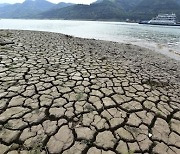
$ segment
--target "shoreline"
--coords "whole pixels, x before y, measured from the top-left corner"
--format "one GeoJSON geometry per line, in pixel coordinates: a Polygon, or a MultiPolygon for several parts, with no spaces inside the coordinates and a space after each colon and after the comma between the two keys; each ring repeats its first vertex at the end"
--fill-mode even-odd
{"type": "Polygon", "coordinates": [[[159,53],[168,57],[175,60],[180,61],[180,54],[177,49],[171,48],[170,48],[164,44],[155,43],[151,42],[143,42],[143,44],[140,43],[142,42],[132,42],[133,45],[136,45],[140,47],[145,48],[149,50],[151,50],[155,52],[159,53]]]}
{"type": "MultiPolygon", "coordinates": [[[[180,61],[180,54],[178,49],[180,48],[178,39],[176,45],[175,40],[172,45],[174,46],[169,46],[164,39],[162,42],[159,40],[157,39],[157,42],[156,42],[155,42],[152,40],[149,41],[145,38],[138,38],[137,35],[134,39],[132,36],[132,38],[127,36],[124,38],[121,36],[116,36],[114,37],[110,35],[105,35],[104,37],[103,33],[105,34],[106,32],[101,33],[100,35],[96,35],[90,31],[89,35],[87,31],[86,30],[84,34],[80,32],[77,33],[72,31],[72,32],[69,33],[68,31],[58,30],[58,29],[56,30],[52,28],[46,29],[46,27],[43,27],[39,28],[35,26],[31,25],[33,27],[29,29],[33,29],[37,31],[43,31],[52,32],[63,33],[68,35],[72,35],[76,37],[80,37],[84,38],[105,40],[109,41],[113,41],[123,43],[129,43],[143,47],[147,48],[151,50],[156,50],[154,51],[159,52],[172,58],[180,61]],[[157,43],[158,41],[159,42],[160,41],[160,43],[157,43]],[[84,35],[85,34],[87,35],[84,35]]],[[[23,29],[27,29],[27,25],[23,25],[25,26],[18,26],[20,27],[16,30],[20,29],[23,30],[23,29]]],[[[114,22],[116,23],[121,25],[122,24],[127,24],[129,23],[122,22],[114,22]]],[[[13,19],[17,22],[15,27],[19,25],[17,19],[13,19]]],[[[15,30],[13,26],[8,27],[11,29],[11,28],[15,30]]],[[[24,19],[18,19],[21,20],[25,20],[21,22],[23,23],[26,20],[24,19]]],[[[133,24],[137,26],[136,23],[131,23],[133,26],[133,24]]],[[[35,21],[31,21],[32,23],[37,21],[33,20],[35,21]]],[[[145,27],[139,26],[143,29],[145,27]]],[[[63,21],[68,21],[66,20],[60,20],[63,21]]],[[[73,22],[73,20],[69,20],[72,22],[73,22]]],[[[108,20],[107,23],[111,23],[112,22],[108,22],[108,20]]],[[[164,26],[162,26],[166,28],[168,27],[164,26]]],[[[177,36],[173,36],[177,38],[178,34],[177,36]]],[[[41,20],[44,21],[48,21],[46,20],[41,20]]],[[[6,22],[4,23],[9,24],[11,23],[6,23],[6,22]]],[[[106,23],[107,22],[102,22],[102,23],[106,23]]],[[[85,22],[87,21],[83,21],[81,22],[85,22]]],[[[99,23],[102,21],[98,21],[99,23]]],[[[73,30],[73,28],[69,30],[73,30]]],[[[5,28],[3,25],[2,28],[4,27],[5,28]]],[[[30,24],[29,22],[28,25],[30,24]]],[[[160,27],[155,27],[158,28],[160,27]]],[[[40,19],[39,21],[41,21],[40,19]]],[[[8,22],[10,22],[9,20],[8,22]]],[[[90,20],[89,22],[91,22],[90,20]]],[[[92,22],[94,22],[93,20],[92,22]]],[[[54,25],[56,25],[55,23],[54,25]]],[[[53,26],[52,24],[51,26],[53,26]]],[[[169,40],[171,40],[170,38],[169,40]]],[[[168,43],[170,43],[169,41],[168,43]]]]}
{"type": "Polygon", "coordinates": [[[101,20],[89,19],[70,19],[56,18],[1,18],[2,20],[5,19],[5,20],[8,19],[12,20],[10,19],[14,20],[12,19],[17,20],[60,20],[69,21],[67,20],[74,21],[92,21],[107,22],[120,22],[135,23],[139,23],[137,22],[128,22],[125,20],[112,20],[108,19],[110,20],[106,19],[108,20],[103,19],[105,20],[101,19],[103,20],[99,19],[101,20]]]}
{"type": "Polygon", "coordinates": [[[57,153],[69,154],[80,153],[86,153],[90,154],[99,153],[109,154],[122,153],[157,153],[178,154],[180,147],[180,138],[179,134],[180,118],[180,62],[159,53],[134,45],[115,42],[80,38],[51,32],[19,30],[0,30],[0,140],[0,148],[2,153],[16,153],[21,152],[25,154],[32,153],[52,154],[57,153]]]}

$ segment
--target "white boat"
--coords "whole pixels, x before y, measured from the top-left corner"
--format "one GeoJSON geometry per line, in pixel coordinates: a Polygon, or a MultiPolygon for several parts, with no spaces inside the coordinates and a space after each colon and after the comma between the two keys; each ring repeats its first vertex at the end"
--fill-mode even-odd
{"type": "Polygon", "coordinates": [[[173,14],[160,14],[154,18],[150,19],[152,20],[146,21],[141,21],[140,24],[144,24],[157,25],[161,25],[176,26],[180,26],[180,24],[177,23],[177,19],[176,14],[172,13],[173,14]]]}

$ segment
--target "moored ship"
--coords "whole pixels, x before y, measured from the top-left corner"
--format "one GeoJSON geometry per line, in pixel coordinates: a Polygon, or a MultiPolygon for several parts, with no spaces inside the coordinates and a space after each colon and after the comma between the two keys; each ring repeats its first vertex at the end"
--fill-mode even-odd
{"type": "Polygon", "coordinates": [[[146,21],[141,21],[140,24],[145,24],[156,25],[160,25],[175,26],[180,26],[180,23],[177,22],[177,19],[176,14],[172,13],[173,14],[160,14],[154,18],[150,19],[152,20],[146,21]]]}

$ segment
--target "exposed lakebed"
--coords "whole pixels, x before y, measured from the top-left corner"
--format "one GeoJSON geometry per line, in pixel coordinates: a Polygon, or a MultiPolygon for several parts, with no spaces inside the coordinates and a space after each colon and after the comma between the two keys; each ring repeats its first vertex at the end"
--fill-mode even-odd
{"type": "Polygon", "coordinates": [[[163,55],[144,48],[128,44],[123,44],[112,42],[78,38],[62,34],[45,32],[2,30],[0,32],[0,145],[1,153],[6,154],[16,154],[20,153],[27,154],[31,153],[35,154],[39,153],[44,154],[78,154],[82,153],[95,154],[121,154],[130,153],[148,154],[152,153],[163,154],[179,154],[180,150],[180,136],[179,132],[180,124],[180,63],[163,55]]]}

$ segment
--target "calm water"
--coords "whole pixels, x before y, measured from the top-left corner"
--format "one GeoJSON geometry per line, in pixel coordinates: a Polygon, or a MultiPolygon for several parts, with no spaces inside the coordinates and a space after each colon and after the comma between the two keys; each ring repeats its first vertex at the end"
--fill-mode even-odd
{"type": "Polygon", "coordinates": [[[80,21],[58,20],[27,20],[5,19],[0,19],[0,29],[11,29],[30,30],[47,31],[51,32],[55,32],[72,35],[74,36],[86,38],[93,38],[97,39],[114,41],[121,42],[130,43],[138,45],[155,50],[162,53],[174,58],[180,61],[180,27],[160,26],[145,25],[141,25],[134,23],[112,22],[85,21],[80,21]]]}

